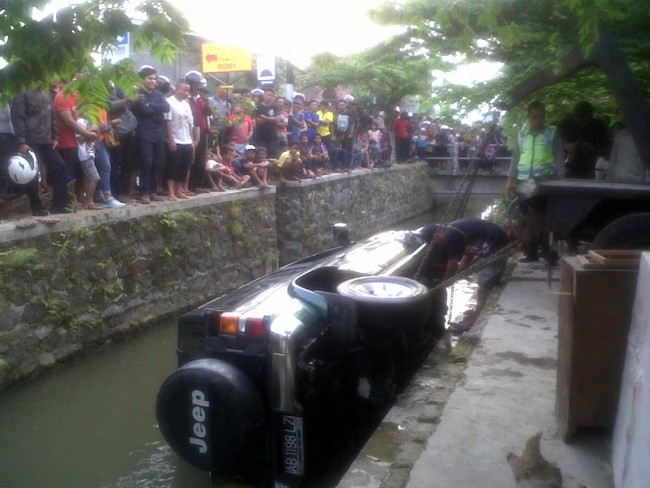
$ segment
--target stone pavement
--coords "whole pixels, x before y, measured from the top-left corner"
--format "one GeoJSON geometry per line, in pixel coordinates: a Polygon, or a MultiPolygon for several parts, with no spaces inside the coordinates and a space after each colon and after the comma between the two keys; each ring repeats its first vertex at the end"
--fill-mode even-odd
{"type": "Polygon", "coordinates": [[[546,459],[560,467],[566,488],[612,488],[610,436],[603,432],[580,433],[573,444],[565,444],[557,434],[554,410],[557,355],[559,267],[555,268],[550,290],[543,265],[517,263],[505,286],[486,308],[472,331],[466,333],[455,346],[441,341],[339,483],[340,488],[364,487],[389,488],[515,488],[515,481],[506,457],[509,451],[519,455],[527,440],[538,432],[542,432],[541,451],[546,459]]]}

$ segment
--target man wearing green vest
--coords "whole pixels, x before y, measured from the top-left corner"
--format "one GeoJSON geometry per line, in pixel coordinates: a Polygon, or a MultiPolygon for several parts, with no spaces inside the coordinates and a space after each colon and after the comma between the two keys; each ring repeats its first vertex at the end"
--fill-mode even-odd
{"type": "Polygon", "coordinates": [[[555,127],[547,126],[545,122],[545,107],[543,103],[538,101],[532,101],[527,108],[528,122],[519,133],[513,152],[506,187],[507,193],[517,193],[519,200],[519,207],[523,217],[520,222],[520,239],[524,246],[524,255],[520,262],[533,262],[538,260],[541,252],[543,257],[550,259],[548,237],[543,235],[542,230],[544,218],[545,202],[543,198],[535,194],[536,182],[541,180],[560,177],[564,171],[564,152],[555,127]]]}

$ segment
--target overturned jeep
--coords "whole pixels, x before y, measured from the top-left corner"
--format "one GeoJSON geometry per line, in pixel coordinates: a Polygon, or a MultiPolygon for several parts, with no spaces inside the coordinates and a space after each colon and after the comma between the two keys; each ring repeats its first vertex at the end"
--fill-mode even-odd
{"type": "MultiPolygon", "coordinates": [[[[181,459],[220,478],[239,478],[258,486],[288,487],[319,486],[332,470],[332,453],[353,456],[376,425],[366,420],[375,418],[378,423],[391,405],[398,390],[402,389],[443,332],[446,308],[444,292],[433,292],[414,279],[427,248],[405,231],[389,231],[356,243],[345,244],[286,266],[207,303],[179,318],[177,352],[179,367],[162,385],[157,400],[157,417],[162,435],[181,459]]],[[[338,232],[348,232],[344,227],[337,226],[338,232]]]]}

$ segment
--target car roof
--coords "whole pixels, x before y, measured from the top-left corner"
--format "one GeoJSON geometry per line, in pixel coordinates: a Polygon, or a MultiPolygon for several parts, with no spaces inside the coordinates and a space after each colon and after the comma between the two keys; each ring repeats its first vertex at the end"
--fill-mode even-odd
{"type": "Polygon", "coordinates": [[[364,275],[378,275],[405,258],[413,251],[404,245],[406,231],[385,231],[345,247],[340,247],[294,262],[205,303],[191,314],[207,309],[244,313],[255,308],[257,314],[272,314],[285,307],[293,300],[288,293],[289,284],[298,277],[314,269],[322,267],[331,267],[364,275]]]}

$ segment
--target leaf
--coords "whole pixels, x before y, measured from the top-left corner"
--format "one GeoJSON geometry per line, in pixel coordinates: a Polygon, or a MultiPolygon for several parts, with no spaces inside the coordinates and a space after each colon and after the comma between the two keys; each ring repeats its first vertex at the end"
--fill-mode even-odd
{"type": "MultiPolygon", "coordinates": [[[[6,97],[11,98],[21,90],[41,86],[46,86],[54,79],[67,79],[83,67],[93,68],[91,53],[100,51],[103,47],[114,44],[117,35],[123,32],[133,32],[141,48],[150,48],[151,53],[163,61],[170,62],[175,59],[178,50],[184,46],[188,23],[179,10],[164,0],[138,0],[146,15],[142,25],[136,25],[124,12],[125,0],[90,0],[65,6],[54,14],[36,21],[32,16],[32,8],[42,9],[49,2],[38,0],[7,0],[0,5],[0,39],[6,39],[5,43],[0,45],[0,55],[7,65],[0,69],[0,92],[6,97]]],[[[93,99],[99,96],[99,91],[87,93],[93,99]]]]}

